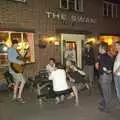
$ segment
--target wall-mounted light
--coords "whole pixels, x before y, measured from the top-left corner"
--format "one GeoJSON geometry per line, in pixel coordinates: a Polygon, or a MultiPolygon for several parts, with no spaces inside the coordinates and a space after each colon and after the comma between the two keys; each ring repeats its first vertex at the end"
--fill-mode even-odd
{"type": "Polygon", "coordinates": [[[88,38],[87,43],[90,43],[88,42],[95,44],[96,40],[97,39],[93,37],[89,37],[91,38],[88,38]]]}
{"type": "Polygon", "coordinates": [[[54,44],[57,46],[61,45],[60,44],[60,43],[57,39],[57,42],[56,40],[54,44]]]}
{"type": "Polygon", "coordinates": [[[44,35],[40,41],[39,39],[39,46],[40,48],[44,48],[48,45],[52,45],[59,46],[60,43],[56,35],[51,36],[47,35],[44,35]]]}
{"type": "Polygon", "coordinates": [[[39,40],[39,48],[46,48],[47,44],[44,40],[39,40]]]}
{"type": "Polygon", "coordinates": [[[52,36],[48,37],[44,37],[44,41],[45,40],[47,44],[59,45],[59,42],[56,36],[52,36]]]}

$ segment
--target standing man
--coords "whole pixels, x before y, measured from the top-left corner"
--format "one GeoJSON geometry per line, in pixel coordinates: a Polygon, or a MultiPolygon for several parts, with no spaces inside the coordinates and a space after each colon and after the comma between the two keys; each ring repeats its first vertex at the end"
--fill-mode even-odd
{"type": "Polygon", "coordinates": [[[22,103],[24,103],[24,101],[22,97],[23,89],[25,84],[25,80],[22,73],[16,72],[11,65],[12,64],[16,64],[20,65],[24,64],[24,62],[18,59],[19,55],[17,51],[18,41],[17,40],[13,40],[12,43],[11,49],[10,47],[8,50],[8,55],[9,67],[9,71],[12,75],[14,80],[14,85],[13,96],[13,100],[16,100],[22,103]]]}
{"type": "Polygon", "coordinates": [[[101,43],[99,47],[99,51],[100,55],[99,56],[98,63],[95,64],[99,64],[98,70],[100,75],[99,80],[101,91],[102,92],[101,96],[101,100],[99,108],[100,111],[106,112],[110,112],[112,97],[111,88],[112,76],[113,60],[107,53],[108,46],[107,43],[101,43]]]}
{"type": "Polygon", "coordinates": [[[85,67],[84,65],[85,69],[85,71],[88,76],[88,77],[90,81],[90,85],[92,86],[94,79],[94,71],[95,57],[94,50],[92,46],[91,47],[90,43],[87,43],[85,49],[84,54],[83,52],[84,58],[85,67]]]}
{"type": "Polygon", "coordinates": [[[114,76],[115,84],[117,95],[117,97],[120,104],[120,41],[117,41],[115,44],[116,49],[118,52],[118,53],[115,60],[114,65],[113,72],[114,76]]]}

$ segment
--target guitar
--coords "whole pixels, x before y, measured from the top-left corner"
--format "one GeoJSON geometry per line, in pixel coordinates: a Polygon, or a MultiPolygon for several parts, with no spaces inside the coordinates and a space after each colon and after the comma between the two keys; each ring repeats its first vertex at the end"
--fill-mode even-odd
{"type": "MultiPolygon", "coordinates": [[[[14,72],[17,73],[23,73],[24,71],[24,64],[21,64],[11,63],[11,67],[14,72]]],[[[25,58],[19,58],[18,56],[19,60],[25,61],[25,58]]]]}
{"type": "Polygon", "coordinates": [[[12,70],[16,73],[23,73],[24,71],[24,65],[27,60],[27,56],[26,58],[27,53],[26,51],[26,54],[23,56],[22,57],[19,53],[19,57],[18,55],[17,59],[23,61],[24,64],[22,64],[10,63],[12,70]]]}

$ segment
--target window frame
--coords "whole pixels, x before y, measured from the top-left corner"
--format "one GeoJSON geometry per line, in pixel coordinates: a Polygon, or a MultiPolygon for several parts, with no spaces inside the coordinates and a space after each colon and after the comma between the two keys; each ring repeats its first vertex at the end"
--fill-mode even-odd
{"type": "Polygon", "coordinates": [[[104,1],[103,6],[103,16],[108,17],[114,18],[118,18],[120,16],[118,15],[119,13],[118,14],[119,9],[119,5],[118,4],[106,1],[104,1]],[[109,4],[111,7],[111,15],[109,15],[109,9],[108,11],[109,8],[109,4]],[[106,9],[106,13],[105,15],[105,10],[106,9]],[[106,4],[106,8],[105,8],[105,4],[106,4]],[[114,9],[114,7],[115,7],[115,8],[114,9]]]}
{"type": "MultiPolygon", "coordinates": [[[[82,12],[84,11],[83,0],[74,0],[74,9],[72,9],[73,11],[82,12]],[[77,9],[77,4],[79,7],[77,9]]],[[[66,0],[67,4],[67,8],[62,7],[62,0],[59,0],[60,8],[61,9],[71,10],[69,6],[70,2],[70,0],[66,0]]]]}
{"type": "Polygon", "coordinates": [[[66,0],[67,4],[67,8],[63,8],[62,5],[62,0],[59,0],[60,4],[60,8],[63,9],[69,9],[68,6],[68,4],[69,0],[66,0]]]}

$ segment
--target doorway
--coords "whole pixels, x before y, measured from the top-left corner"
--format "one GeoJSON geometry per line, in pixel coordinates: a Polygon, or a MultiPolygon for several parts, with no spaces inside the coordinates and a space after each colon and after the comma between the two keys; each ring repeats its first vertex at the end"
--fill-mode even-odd
{"type": "Polygon", "coordinates": [[[83,43],[85,40],[85,35],[81,34],[63,34],[65,33],[61,34],[61,60],[62,64],[65,64],[66,59],[69,59],[75,61],[78,66],[78,67],[82,68],[82,63],[83,65],[82,60],[82,55],[83,43]]]}

